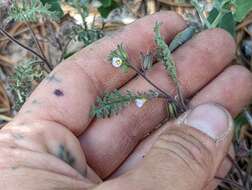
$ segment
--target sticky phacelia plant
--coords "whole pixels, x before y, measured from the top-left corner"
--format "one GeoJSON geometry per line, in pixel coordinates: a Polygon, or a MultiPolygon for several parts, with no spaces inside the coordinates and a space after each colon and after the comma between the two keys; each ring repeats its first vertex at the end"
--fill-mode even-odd
{"type": "MultiPolygon", "coordinates": [[[[151,69],[153,62],[153,56],[150,52],[145,55],[143,54],[140,55],[142,59],[142,64],[140,69],[130,62],[128,53],[124,47],[123,44],[119,44],[116,49],[112,51],[108,57],[110,62],[112,66],[125,72],[126,72],[130,69],[134,71],[154,88],[154,90],[150,89],[149,91],[145,92],[134,92],[130,91],[122,92],[118,90],[115,90],[111,92],[106,92],[103,97],[97,97],[95,105],[94,104],[92,108],[90,114],[92,117],[105,118],[119,113],[120,110],[124,108],[131,103],[135,103],[135,104],[139,109],[147,102],[153,99],[157,98],[161,98],[166,100],[169,117],[176,117],[180,114],[187,110],[187,106],[185,103],[183,95],[178,78],[177,74],[176,63],[172,57],[171,50],[161,35],[160,30],[161,24],[157,22],[154,28],[156,49],[156,56],[163,65],[165,70],[176,86],[177,95],[173,96],[151,81],[146,74],[147,70],[151,69]]],[[[173,40],[170,45],[173,51],[192,37],[194,32],[194,28],[190,26],[178,34],[173,40]]]]}

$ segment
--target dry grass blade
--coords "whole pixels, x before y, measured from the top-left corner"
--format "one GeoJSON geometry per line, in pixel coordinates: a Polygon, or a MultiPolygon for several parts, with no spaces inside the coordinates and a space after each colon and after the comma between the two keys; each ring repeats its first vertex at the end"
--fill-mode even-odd
{"type": "Polygon", "coordinates": [[[5,110],[7,111],[5,112],[10,111],[10,102],[8,98],[7,94],[4,88],[2,81],[0,81],[0,108],[5,110]]]}
{"type": "Polygon", "coordinates": [[[177,0],[157,0],[160,2],[166,4],[170,6],[174,6],[186,8],[192,8],[193,6],[191,4],[187,3],[179,3],[175,1],[177,0]]]}

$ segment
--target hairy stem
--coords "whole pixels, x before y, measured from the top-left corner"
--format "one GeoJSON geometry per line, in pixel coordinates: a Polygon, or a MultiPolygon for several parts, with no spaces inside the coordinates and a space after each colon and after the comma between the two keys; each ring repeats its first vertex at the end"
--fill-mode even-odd
{"type": "Polygon", "coordinates": [[[175,104],[178,109],[178,112],[181,113],[186,111],[185,107],[181,106],[172,95],[169,94],[160,88],[155,84],[144,74],[131,64],[130,65],[128,61],[128,63],[129,67],[133,70],[144,79],[155,88],[166,98],[168,102],[171,102],[175,104]]]}
{"type": "MultiPolygon", "coordinates": [[[[9,40],[16,44],[30,52],[39,58],[44,62],[46,63],[48,61],[46,60],[38,53],[29,47],[23,44],[10,35],[9,33],[2,28],[0,26],[0,32],[8,38],[11,39],[9,40]]],[[[44,67],[47,72],[51,72],[49,70],[44,67]]]]}

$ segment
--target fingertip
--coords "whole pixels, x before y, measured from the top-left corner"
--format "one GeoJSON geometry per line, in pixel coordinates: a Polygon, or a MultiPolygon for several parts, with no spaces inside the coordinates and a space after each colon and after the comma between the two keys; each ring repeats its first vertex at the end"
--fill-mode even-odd
{"type": "Polygon", "coordinates": [[[231,57],[234,58],[235,58],[236,46],[236,44],[235,40],[231,34],[225,30],[220,28],[214,28],[216,29],[212,29],[212,32],[216,33],[216,36],[218,33],[218,41],[219,39],[221,44],[222,43],[228,47],[224,49],[228,49],[230,52],[231,57]]]}
{"type": "Polygon", "coordinates": [[[202,37],[202,43],[206,42],[205,43],[206,46],[211,46],[215,47],[218,54],[224,54],[224,55],[229,57],[230,60],[234,59],[235,55],[236,45],[234,40],[232,36],[226,31],[220,28],[216,28],[214,29],[209,29],[204,31],[198,34],[202,37]]]}
{"type": "Polygon", "coordinates": [[[252,76],[251,72],[244,67],[239,65],[234,65],[227,68],[217,77],[210,83],[206,86],[192,98],[191,102],[191,106],[195,106],[204,103],[209,102],[209,101],[218,103],[225,107],[231,114],[234,117],[248,104],[251,102],[252,96],[252,76]]]}
{"type": "Polygon", "coordinates": [[[226,69],[226,73],[227,72],[233,75],[234,76],[238,76],[238,75],[240,76],[236,78],[245,82],[249,82],[247,83],[252,84],[252,74],[246,67],[239,65],[233,65],[229,67],[226,69]]]}

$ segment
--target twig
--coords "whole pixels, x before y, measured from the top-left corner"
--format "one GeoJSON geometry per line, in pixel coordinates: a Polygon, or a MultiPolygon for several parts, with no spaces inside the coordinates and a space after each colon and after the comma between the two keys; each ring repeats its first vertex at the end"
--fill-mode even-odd
{"type": "Polygon", "coordinates": [[[228,184],[241,190],[246,190],[243,186],[236,182],[229,179],[224,178],[216,176],[214,178],[223,182],[228,183],[228,184]]]}
{"type": "MultiPolygon", "coordinates": [[[[42,61],[46,63],[48,61],[46,60],[39,54],[35,51],[29,47],[23,44],[17,40],[13,37],[7,32],[2,28],[0,26],[0,32],[7,37],[14,43],[16,43],[16,44],[30,52],[41,59],[42,61]]],[[[45,68],[47,72],[51,72],[49,71],[45,68]]]]}
{"type": "Polygon", "coordinates": [[[0,120],[9,122],[10,120],[11,122],[12,118],[4,115],[0,114],[0,120]]]}
{"type": "Polygon", "coordinates": [[[161,2],[168,5],[172,6],[176,6],[188,8],[192,8],[194,6],[188,3],[178,3],[167,0],[158,0],[161,2]]]}
{"type": "Polygon", "coordinates": [[[237,170],[239,177],[242,181],[242,182],[245,187],[246,182],[243,174],[242,173],[241,169],[237,163],[235,161],[230,154],[226,154],[228,155],[226,156],[235,168],[237,170]]]}
{"type": "Polygon", "coordinates": [[[45,61],[46,59],[46,62],[45,62],[47,66],[50,70],[53,70],[53,67],[49,62],[46,57],[40,44],[32,28],[28,22],[25,22],[29,29],[32,35],[32,37],[41,54],[41,57],[42,55],[45,61]]]}
{"type": "Polygon", "coordinates": [[[250,112],[246,107],[244,110],[244,114],[250,126],[252,127],[252,116],[250,112]]]}
{"type": "Polygon", "coordinates": [[[0,113],[4,113],[10,111],[10,109],[6,108],[0,108],[0,113]]]}
{"type": "Polygon", "coordinates": [[[248,190],[249,190],[250,186],[250,174],[252,170],[252,162],[250,161],[252,161],[250,157],[249,159],[247,169],[247,171],[245,177],[245,185],[248,190]]]}
{"type": "Polygon", "coordinates": [[[69,45],[72,40],[71,38],[69,41],[68,39],[68,41],[63,48],[61,56],[59,60],[59,64],[62,60],[63,62],[64,56],[65,52],[66,53],[68,45],[69,45]]]}
{"type": "MultiPolygon", "coordinates": [[[[16,37],[30,30],[28,29],[30,28],[26,28],[21,30],[20,31],[13,34],[11,35],[14,37],[16,37]]],[[[4,36],[3,38],[0,38],[0,42],[3,41],[9,40],[9,38],[4,36]]],[[[41,25],[42,24],[39,24],[32,26],[32,28],[35,28],[41,25]]]]}

